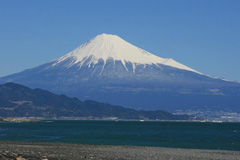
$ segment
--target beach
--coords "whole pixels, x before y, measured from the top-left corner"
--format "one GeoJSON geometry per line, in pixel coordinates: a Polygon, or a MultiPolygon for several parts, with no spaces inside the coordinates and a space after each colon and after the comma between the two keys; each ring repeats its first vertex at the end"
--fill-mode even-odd
{"type": "Polygon", "coordinates": [[[98,145],[75,144],[61,143],[23,142],[5,141],[0,141],[0,160],[11,160],[15,159],[22,160],[87,160],[138,160],[240,160],[240,151],[209,150],[191,149],[166,148],[156,147],[127,146],[98,145]]]}

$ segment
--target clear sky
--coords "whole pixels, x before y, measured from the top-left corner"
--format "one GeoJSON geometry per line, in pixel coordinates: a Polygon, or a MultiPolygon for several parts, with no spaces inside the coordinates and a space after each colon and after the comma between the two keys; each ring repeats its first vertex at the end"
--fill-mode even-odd
{"type": "Polygon", "coordinates": [[[34,67],[60,57],[64,55],[90,39],[101,33],[116,34],[130,43],[161,57],[166,58],[171,58],[192,68],[207,75],[222,77],[227,79],[240,81],[240,0],[133,0],[0,0],[0,76],[4,76],[34,67]]]}

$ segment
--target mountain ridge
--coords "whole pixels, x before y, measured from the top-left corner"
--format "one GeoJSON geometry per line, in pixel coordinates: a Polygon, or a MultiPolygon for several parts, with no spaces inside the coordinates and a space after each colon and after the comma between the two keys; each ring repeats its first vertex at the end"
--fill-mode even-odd
{"type": "Polygon", "coordinates": [[[52,118],[74,118],[101,119],[133,119],[140,120],[138,119],[153,120],[190,120],[194,118],[186,115],[174,115],[170,113],[163,111],[156,111],[152,112],[146,111],[137,111],[132,109],[128,109],[121,106],[114,106],[107,103],[100,103],[92,100],[82,101],[76,98],[71,98],[64,95],[57,95],[46,90],[38,89],[31,89],[27,87],[18,84],[12,83],[7,83],[0,86],[0,117],[29,117],[52,118]]]}

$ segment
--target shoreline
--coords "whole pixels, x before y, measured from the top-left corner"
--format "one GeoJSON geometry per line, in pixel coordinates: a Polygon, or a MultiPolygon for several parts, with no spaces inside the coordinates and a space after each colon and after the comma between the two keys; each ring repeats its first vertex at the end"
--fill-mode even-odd
{"type": "Polygon", "coordinates": [[[178,160],[196,160],[194,159],[203,160],[240,160],[240,151],[217,150],[195,149],[166,148],[160,147],[129,146],[98,145],[79,144],[61,143],[35,142],[4,141],[0,141],[0,160],[8,160],[12,159],[23,158],[21,160],[69,160],[67,159],[76,160],[84,160],[88,159],[101,160],[99,159],[106,160],[147,160],[145,159],[154,160],[171,160],[169,159],[178,160]]]}
{"type": "Polygon", "coordinates": [[[225,121],[207,120],[158,120],[140,119],[120,119],[102,118],[85,118],[81,117],[75,118],[72,117],[68,118],[57,118],[59,119],[54,118],[50,118],[34,117],[12,117],[4,118],[0,117],[0,122],[38,122],[55,121],[114,121],[112,122],[117,121],[122,122],[126,121],[131,122],[190,122],[207,123],[240,123],[240,121],[225,121]]]}

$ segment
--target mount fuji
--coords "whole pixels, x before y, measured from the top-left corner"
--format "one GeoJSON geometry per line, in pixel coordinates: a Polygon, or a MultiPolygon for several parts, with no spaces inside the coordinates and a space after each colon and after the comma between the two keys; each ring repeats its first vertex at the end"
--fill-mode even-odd
{"type": "Polygon", "coordinates": [[[203,74],[172,59],[161,58],[129,43],[115,35],[105,34],[101,34],[90,40],[69,53],[57,59],[34,68],[4,77],[0,78],[0,83],[13,82],[22,84],[32,88],[39,88],[46,89],[53,92],[79,98],[82,100],[86,100],[90,99],[117,105],[122,105],[130,108],[150,110],[164,109],[168,111],[185,110],[211,110],[236,111],[240,112],[240,83],[225,80],[208,76],[203,74]]]}

